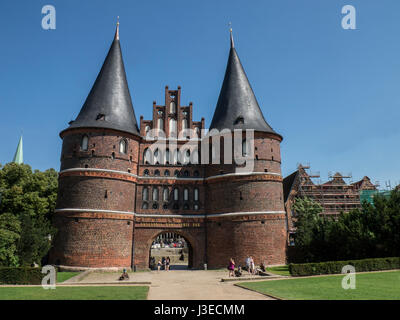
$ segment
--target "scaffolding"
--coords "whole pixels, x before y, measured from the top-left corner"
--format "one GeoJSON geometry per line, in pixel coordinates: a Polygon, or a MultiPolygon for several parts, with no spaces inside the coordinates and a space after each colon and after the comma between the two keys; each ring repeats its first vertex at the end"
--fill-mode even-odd
{"type": "Polygon", "coordinates": [[[300,197],[308,197],[319,203],[323,209],[321,215],[337,217],[342,212],[346,212],[361,206],[359,190],[351,183],[346,182],[345,179],[352,181],[352,173],[344,174],[337,172],[334,173],[330,172],[328,173],[329,181],[322,183],[319,172],[316,173],[306,172],[310,170],[310,164],[306,165],[298,164],[299,180],[298,193],[300,197]],[[320,179],[314,183],[314,179],[320,179]]]}

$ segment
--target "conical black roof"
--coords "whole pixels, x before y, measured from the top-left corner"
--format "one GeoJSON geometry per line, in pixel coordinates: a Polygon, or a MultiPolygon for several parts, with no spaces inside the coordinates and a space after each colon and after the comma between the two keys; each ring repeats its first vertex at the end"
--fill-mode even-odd
{"type": "Polygon", "coordinates": [[[231,46],[226,70],[224,79],[217,104],[211,124],[209,129],[217,129],[221,131],[226,128],[231,130],[236,129],[243,129],[241,130],[252,129],[259,131],[268,132],[276,134],[266,121],[259,106],[255,96],[239,58],[234,46],[231,32],[231,46]]]}
{"type": "Polygon", "coordinates": [[[139,135],[139,131],[127,82],[125,70],[120,46],[118,25],[117,30],[110,49],[99,74],[76,120],[71,123],[69,128],[79,128],[83,127],[106,128],[113,129],[139,135]]]}

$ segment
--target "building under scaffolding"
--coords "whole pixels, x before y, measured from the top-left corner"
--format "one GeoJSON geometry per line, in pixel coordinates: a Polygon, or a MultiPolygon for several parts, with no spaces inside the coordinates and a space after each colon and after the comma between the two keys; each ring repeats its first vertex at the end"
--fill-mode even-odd
{"type": "Polygon", "coordinates": [[[315,180],[320,179],[320,173],[309,173],[310,166],[299,165],[297,170],[285,178],[283,182],[285,207],[288,219],[289,244],[293,244],[293,236],[295,232],[294,224],[295,214],[293,211],[292,206],[296,197],[307,197],[317,202],[321,205],[323,210],[321,215],[336,218],[342,212],[346,212],[360,207],[363,200],[372,202],[372,197],[377,191],[377,185],[372,183],[367,176],[359,181],[353,183],[344,181],[352,178],[352,174],[344,175],[338,172],[334,174],[329,173],[329,181],[324,183],[315,180]]]}

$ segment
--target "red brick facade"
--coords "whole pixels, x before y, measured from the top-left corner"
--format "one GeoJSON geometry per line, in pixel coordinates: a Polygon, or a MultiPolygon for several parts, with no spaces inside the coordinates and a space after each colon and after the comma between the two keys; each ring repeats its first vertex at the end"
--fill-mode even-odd
{"type": "MultiPolygon", "coordinates": [[[[128,267],[148,268],[151,242],[162,232],[173,232],[182,235],[190,245],[189,265],[194,268],[202,268],[206,262],[209,268],[225,267],[232,256],[240,265],[244,263],[246,257],[252,254],[256,263],[281,264],[286,263],[286,252],[287,224],[284,206],[281,170],[280,143],[281,137],[272,133],[254,132],[254,168],[251,173],[241,174],[236,173],[237,164],[198,164],[194,163],[182,164],[164,160],[165,153],[160,155],[156,164],[147,163],[144,155],[154,142],[148,138],[148,131],[162,126],[170,144],[173,127],[179,132],[185,127],[195,130],[204,129],[204,119],[197,122],[192,119],[193,103],[181,107],[181,88],[170,90],[165,88],[165,105],[153,104],[153,120],[140,120],[140,137],[119,131],[102,128],[71,128],[60,133],[63,142],[59,180],[59,191],[55,222],[58,232],[51,254],[52,263],[69,266],[84,267],[128,267]],[[82,150],[82,140],[85,135],[88,139],[88,150],[82,150]],[[125,153],[120,151],[120,143],[123,139],[127,146],[125,153]]],[[[188,140],[185,136],[176,143],[180,150],[188,140]]],[[[202,150],[199,138],[196,153],[201,157],[202,150]]],[[[225,153],[222,146],[220,152],[225,153]]],[[[195,154],[192,148],[191,155],[195,154]]]]}

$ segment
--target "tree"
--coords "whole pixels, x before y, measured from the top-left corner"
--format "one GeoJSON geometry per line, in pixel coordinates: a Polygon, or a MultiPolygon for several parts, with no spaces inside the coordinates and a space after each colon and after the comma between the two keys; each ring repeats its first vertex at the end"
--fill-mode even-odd
{"type": "Polygon", "coordinates": [[[54,213],[57,195],[57,173],[53,168],[42,172],[36,169],[33,173],[30,165],[10,163],[1,168],[0,173],[0,190],[1,194],[0,209],[0,216],[12,217],[18,220],[20,227],[18,234],[18,238],[14,238],[12,244],[8,244],[8,248],[16,248],[18,257],[17,261],[18,265],[30,265],[34,262],[40,264],[41,260],[49,251],[51,244],[49,238],[53,238],[55,231],[51,224],[51,220],[54,213]]]}
{"type": "Polygon", "coordinates": [[[0,266],[17,266],[19,261],[17,254],[17,243],[20,238],[21,227],[20,222],[18,218],[9,213],[7,214],[1,214],[0,217],[0,266]]]}
{"type": "Polygon", "coordinates": [[[297,254],[303,262],[309,262],[343,260],[400,256],[400,190],[396,189],[387,197],[377,194],[372,204],[367,202],[363,202],[361,208],[341,213],[336,221],[332,219],[322,218],[319,214],[322,210],[321,206],[308,198],[296,199],[293,207],[297,217],[295,224],[296,230],[295,244],[298,251],[297,254]]]}
{"type": "Polygon", "coordinates": [[[322,208],[320,204],[306,197],[302,198],[296,198],[296,199],[293,205],[293,208],[296,218],[294,225],[296,227],[295,244],[298,251],[305,261],[311,261],[315,258],[315,254],[313,244],[315,240],[316,235],[319,231],[322,220],[319,214],[322,212],[322,208]]]}

